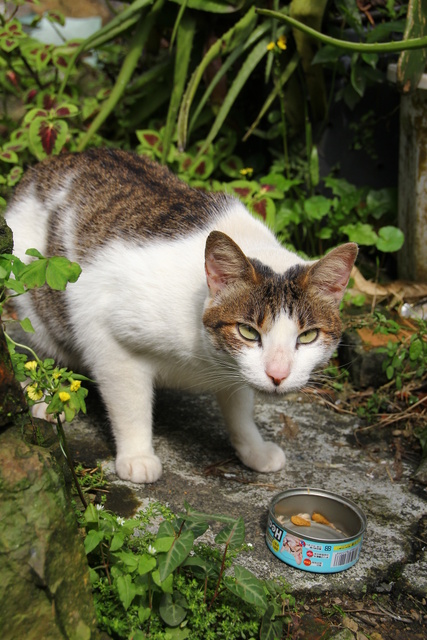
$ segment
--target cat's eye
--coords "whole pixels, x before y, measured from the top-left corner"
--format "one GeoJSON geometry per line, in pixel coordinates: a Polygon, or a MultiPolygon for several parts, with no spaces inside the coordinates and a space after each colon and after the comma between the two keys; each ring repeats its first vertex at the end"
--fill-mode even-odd
{"type": "Polygon", "coordinates": [[[318,330],[316,329],[312,329],[301,333],[298,337],[298,343],[301,344],[309,344],[315,341],[318,335],[318,330]]]}
{"type": "Polygon", "coordinates": [[[241,336],[247,340],[252,341],[259,341],[260,339],[260,335],[257,330],[252,327],[249,325],[243,324],[239,324],[238,326],[238,330],[241,336]]]}

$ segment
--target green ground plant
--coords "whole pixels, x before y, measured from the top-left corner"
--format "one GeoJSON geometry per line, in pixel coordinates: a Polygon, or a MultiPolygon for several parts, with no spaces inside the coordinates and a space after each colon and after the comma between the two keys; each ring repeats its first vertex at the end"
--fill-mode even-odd
{"type": "Polygon", "coordinates": [[[185,512],[176,516],[162,508],[162,521],[156,533],[149,533],[143,523],[150,525],[153,514],[152,507],[149,518],[143,513],[128,521],[105,511],[101,505],[89,505],[80,519],[86,531],[85,546],[91,568],[91,578],[96,599],[100,627],[116,638],[130,638],[138,640],[149,637],[153,640],[211,638],[259,638],[263,640],[282,637],[288,611],[294,606],[294,598],[288,594],[285,584],[257,579],[252,572],[235,562],[236,555],[244,548],[245,530],[243,520],[221,515],[198,512],[185,503],[185,512]],[[212,521],[223,527],[216,533],[214,546],[201,543],[199,539],[209,528],[212,521]]]}
{"type": "Polygon", "coordinates": [[[46,404],[46,414],[51,415],[56,424],[59,443],[69,466],[82,502],[86,503],[78,482],[63,429],[63,419],[70,423],[80,411],[86,413],[85,399],[89,391],[81,383],[90,379],[65,368],[57,366],[52,358],[41,359],[29,346],[16,342],[8,331],[9,325],[18,322],[25,333],[35,333],[30,318],[25,318],[18,321],[3,318],[4,309],[13,298],[25,294],[38,287],[46,285],[55,290],[64,290],[68,283],[76,281],[81,273],[81,269],[78,264],[60,256],[45,258],[35,249],[29,249],[26,253],[36,259],[28,264],[23,263],[18,257],[11,254],[0,254],[0,318],[2,325],[0,329],[4,332],[15,375],[18,381],[23,384],[27,403],[30,408],[39,404],[46,404]]]}

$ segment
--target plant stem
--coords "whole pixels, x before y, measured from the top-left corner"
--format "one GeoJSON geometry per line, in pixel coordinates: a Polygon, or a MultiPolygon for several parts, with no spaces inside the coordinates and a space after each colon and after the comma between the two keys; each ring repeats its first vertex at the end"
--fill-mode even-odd
{"type": "Polygon", "coordinates": [[[81,501],[85,510],[87,507],[87,503],[84,496],[77,477],[69,450],[68,445],[63,428],[62,422],[58,414],[56,414],[56,419],[58,434],[63,448],[63,452],[67,461],[69,468],[70,468],[75,485],[81,501]]]}
{"type": "Polygon", "coordinates": [[[224,573],[226,557],[228,549],[228,544],[226,544],[223,556],[220,570],[214,594],[211,600],[207,610],[209,611],[218,595],[219,591],[219,589],[223,574],[224,573]]]}
{"type": "Polygon", "coordinates": [[[384,43],[358,43],[337,39],[322,33],[310,27],[295,19],[281,13],[269,10],[255,8],[257,14],[283,21],[311,36],[319,40],[324,44],[329,44],[345,50],[354,51],[362,53],[395,53],[407,50],[419,49],[427,47],[427,36],[400,41],[396,41],[384,43]]]}

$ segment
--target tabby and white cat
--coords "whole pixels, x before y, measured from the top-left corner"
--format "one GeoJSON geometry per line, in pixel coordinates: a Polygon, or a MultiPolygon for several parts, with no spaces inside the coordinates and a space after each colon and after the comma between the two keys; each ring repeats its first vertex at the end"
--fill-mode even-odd
{"type": "Polygon", "coordinates": [[[276,444],[263,440],[253,420],[253,389],[279,395],[305,386],[313,370],[325,364],[338,344],[341,328],[338,308],[358,250],[354,243],[342,245],[317,262],[308,262],[282,247],[272,233],[237,200],[224,194],[209,194],[189,187],[166,169],[145,158],[119,150],[94,150],[48,159],[26,173],[10,203],[6,217],[14,235],[15,255],[26,261],[25,249],[36,247],[44,256],[64,255],[82,266],[81,278],[62,293],[43,287],[19,299],[19,313],[30,317],[36,331],[34,345],[39,351],[78,371],[84,369],[96,380],[110,417],[117,447],[116,470],[119,477],[136,483],[153,482],[161,476],[162,466],[152,447],[152,413],[153,391],[156,387],[215,392],[233,445],[242,463],[259,472],[277,471],[285,465],[285,454],[276,444]]]}

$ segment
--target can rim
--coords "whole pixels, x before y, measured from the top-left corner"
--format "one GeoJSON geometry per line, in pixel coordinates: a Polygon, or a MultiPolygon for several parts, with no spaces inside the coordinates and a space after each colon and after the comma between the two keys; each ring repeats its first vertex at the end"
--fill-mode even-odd
{"type": "Polygon", "coordinates": [[[296,495],[312,495],[320,497],[325,497],[341,503],[351,508],[359,518],[361,527],[356,534],[344,538],[330,539],[319,538],[305,533],[303,535],[299,529],[298,531],[288,526],[286,530],[292,534],[303,539],[311,540],[315,542],[320,542],[325,544],[336,543],[342,543],[354,540],[363,535],[367,526],[367,520],[364,513],[357,504],[350,499],[340,495],[320,488],[303,487],[299,487],[287,490],[276,495],[272,501],[270,506],[269,513],[276,523],[277,519],[274,509],[277,503],[286,498],[296,495]]]}

